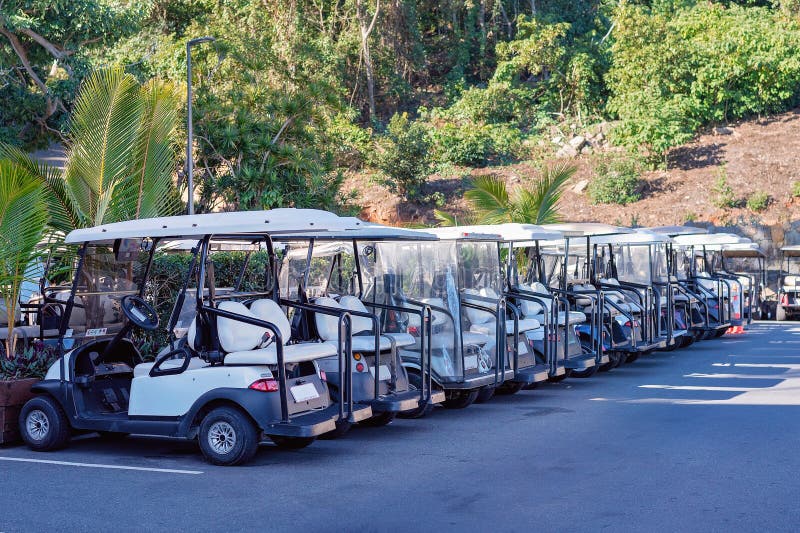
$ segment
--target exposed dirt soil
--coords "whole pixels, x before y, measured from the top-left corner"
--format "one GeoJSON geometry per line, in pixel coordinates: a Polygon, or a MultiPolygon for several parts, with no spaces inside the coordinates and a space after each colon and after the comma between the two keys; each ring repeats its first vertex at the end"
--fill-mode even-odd
{"type": "MultiPolygon", "coordinates": [[[[800,199],[792,196],[793,183],[800,180],[800,109],[763,119],[736,123],[700,134],[694,142],[674,149],[669,155],[669,169],[644,172],[641,185],[642,200],[625,206],[615,205],[593,205],[585,193],[577,193],[573,186],[583,180],[592,180],[598,155],[581,155],[574,160],[579,169],[568,185],[561,203],[561,211],[566,221],[595,221],[627,225],[636,224],[646,226],[683,223],[690,220],[712,222],[719,225],[729,222],[750,221],[771,224],[797,218],[800,213],[800,199]],[[715,206],[713,187],[722,171],[726,174],[728,183],[742,207],[722,209],[715,206]],[[768,208],[757,214],[743,206],[750,195],[762,191],[771,195],[768,208]]],[[[361,215],[373,221],[393,224],[431,224],[435,222],[433,211],[435,206],[404,202],[381,186],[373,176],[363,173],[352,173],[346,178],[345,191],[355,191],[355,203],[364,207],[361,215]]],[[[471,176],[490,174],[504,177],[511,186],[523,186],[538,177],[538,165],[531,160],[511,165],[459,170],[445,175],[435,175],[430,178],[428,193],[440,191],[446,199],[444,210],[460,215],[468,208],[462,197],[471,176]]]]}

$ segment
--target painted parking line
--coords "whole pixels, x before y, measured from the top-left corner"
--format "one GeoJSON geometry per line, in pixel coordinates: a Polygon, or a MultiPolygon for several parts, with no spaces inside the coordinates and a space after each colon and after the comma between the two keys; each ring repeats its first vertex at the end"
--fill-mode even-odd
{"type": "Polygon", "coordinates": [[[0,461],[22,462],[33,463],[90,468],[109,469],[166,473],[194,475],[204,474],[204,472],[200,471],[173,469],[127,466],[90,463],[71,462],[65,461],[48,460],[24,458],[10,457],[0,456],[0,461]]]}

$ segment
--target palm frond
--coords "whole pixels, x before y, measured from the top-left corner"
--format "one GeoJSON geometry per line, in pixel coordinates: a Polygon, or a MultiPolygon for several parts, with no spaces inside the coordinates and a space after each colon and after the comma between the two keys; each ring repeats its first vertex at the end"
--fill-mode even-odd
{"type": "Polygon", "coordinates": [[[65,173],[66,185],[75,205],[75,209],[87,225],[95,225],[106,222],[116,187],[133,173],[131,169],[131,149],[137,133],[143,106],[139,94],[139,85],[133,76],[126,74],[120,67],[95,71],[84,81],[74,107],[71,125],[71,140],[65,173]]]}
{"type": "MultiPolygon", "coordinates": [[[[0,295],[3,299],[9,317],[15,316],[18,304],[20,286],[25,279],[26,268],[35,256],[37,244],[42,240],[48,218],[48,213],[44,198],[42,180],[28,168],[10,159],[0,159],[0,295]]],[[[9,332],[6,350],[6,355],[13,355],[13,318],[9,322],[9,332]]]]}
{"type": "Polygon", "coordinates": [[[475,212],[476,219],[481,223],[492,224],[510,221],[509,196],[505,181],[495,176],[480,176],[473,179],[473,188],[465,192],[464,197],[468,200],[475,212]]]}
{"type": "Polygon", "coordinates": [[[533,193],[539,204],[536,220],[530,223],[543,224],[559,222],[561,218],[558,212],[558,204],[561,198],[565,184],[575,173],[577,169],[575,165],[563,162],[561,162],[546,168],[542,177],[537,183],[533,193]]]}
{"type": "Polygon", "coordinates": [[[75,205],[66,186],[63,174],[60,169],[43,163],[37,163],[26,153],[18,148],[0,143],[0,159],[7,159],[12,161],[40,179],[44,186],[44,193],[49,214],[49,227],[59,233],[66,234],[73,229],[81,226],[79,213],[75,212],[75,205]]]}
{"type": "Polygon", "coordinates": [[[140,96],[142,100],[143,109],[132,152],[132,174],[118,186],[113,208],[109,216],[116,220],[120,220],[175,215],[181,210],[180,198],[174,188],[172,176],[176,161],[176,149],[174,138],[178,117],[179,102],[175,87],[170,83],[153,80],[141,88],[140,96]]]}

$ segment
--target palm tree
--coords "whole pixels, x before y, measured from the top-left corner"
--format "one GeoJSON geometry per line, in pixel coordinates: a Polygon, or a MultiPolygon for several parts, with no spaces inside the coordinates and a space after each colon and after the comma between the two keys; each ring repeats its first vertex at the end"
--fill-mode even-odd
{"type": "Polygon", "coordinates": [[[19,308],[19,295],[21,286],[25,279],[25,273],[28,266],[35,258],[37,247],[44,235],[48,216],[43,184],[30,170],[9,160],[0,160],[0,293],[5,309],[0,309],[0,313],[5,312],[8,319],[8,335],[5,341],[5,353],[8,358],[14,354],[14,320],[19,308]]]}
{"type": "Polygon", "coordinates": [[[449,214],[437,211],[436,216],[443,225],[453,225],[457,222],[464,224],[472,223],[487,224],[494,224],[512,222],[534,224],[554,223],[560,221],[558,206],[565,184],[575,173],[576,167],[570,164],[559,163],[546,168],[540,179],[530,188],[519,187],[509,193],[505,180],[492,176],[481,176],[473,179],[473,187],[464,194],[472,209],[472,215],[457,221],[455,217],[449,214]]]}
{"type": "Polygon", "coordinates": [[[9,329],[13,328],[13,319],[18,300],[21,277],[48,229],[62,237],[73,229],[126,220],[177,214],[181,209],[181,200],[172,180],[176,157],[176,134],[180,99],[173,84],[154,80],[143,85],[120,68],[95,71],[83,83],[72,114],[64,171],[34,161],[24,152],[14,147],[0,144],[0,238],[0,264],[0,293],[9,308],[9,329]]]}
{"type": "Polygon", "coordinates": [[[95,71],[84,82],[73,109],[68,140],[66,163],[64,171],[38,164],[22,151],[7,145],[0,145],[0,159],[7,159],[35,174],[44,185],[50,214],[49,228],[66,234],[73,229],[126,220],[176,214],[181,210],[181,202],[172,180],[176,157],[175,139],[178,119],[179,97],[173,84],[154,80],[143,85],[120,68],[95,71]]]}

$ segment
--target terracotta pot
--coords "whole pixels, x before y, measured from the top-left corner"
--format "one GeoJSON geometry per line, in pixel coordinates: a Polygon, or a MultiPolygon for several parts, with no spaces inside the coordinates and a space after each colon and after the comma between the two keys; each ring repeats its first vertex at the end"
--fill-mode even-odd
{"type": "Polygon", "coordinates": [[[18,418],[22,407],[33,395],[30,390],[32,385],[40,380],[34,378],[5,381],[0,381],[0,444],[6,444],[18,441],[20,438],[18,424],[18,418]]]}

